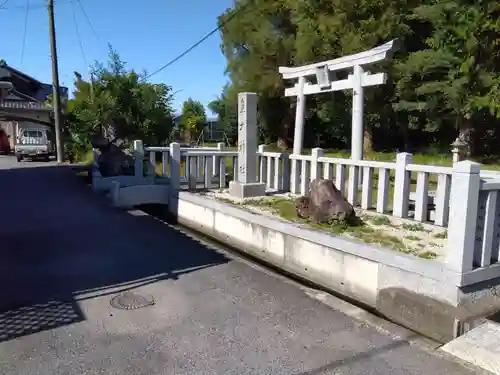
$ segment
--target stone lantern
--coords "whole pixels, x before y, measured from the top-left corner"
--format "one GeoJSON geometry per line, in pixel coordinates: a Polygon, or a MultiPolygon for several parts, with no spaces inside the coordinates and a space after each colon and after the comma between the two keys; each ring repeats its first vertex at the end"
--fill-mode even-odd
{"type": "Polygon", "coordinates": [[[456,163],[461,161],[465,159],[467,151],[468,145],[464,140],[459,137],[457,137],[455,141],[451,144],[452,150],[453,159],[453,163],[456,163]]]}

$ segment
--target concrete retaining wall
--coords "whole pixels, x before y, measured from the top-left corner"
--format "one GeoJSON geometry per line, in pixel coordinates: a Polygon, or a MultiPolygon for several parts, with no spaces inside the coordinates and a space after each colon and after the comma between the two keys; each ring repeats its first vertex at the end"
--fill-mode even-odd
{"type": "Polygon", "coordinates": [[[386,316],[397,322],[443,342],[447,342],[472,326],[476,318],[491,313],[486,307],[480,310],[460,308],[466,295],[461,289],[462,276],[446,268],[444,263],[434,260],[425,260],[379,247],[305,228],[276,218],[266,217],[192,193],[180,192],[176,216],[178,222],[211,237],[227,243],[233,247],[306,279],[377,309],[386,316]]]}

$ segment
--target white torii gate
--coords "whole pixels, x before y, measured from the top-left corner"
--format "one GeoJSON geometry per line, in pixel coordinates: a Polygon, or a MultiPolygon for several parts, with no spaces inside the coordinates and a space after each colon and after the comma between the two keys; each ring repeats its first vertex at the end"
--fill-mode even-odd
{"type": "Polygon", "coordinates": [[[305,96],[313,94],[353,89],[352,119],[351,156],[352,160],[363,160],[363,87],[380,85],[385,83],[387,77],[386,73],[371,74],[365,71],[364,67],[390,58],[398,48],[398,40],[396,39],[384,44],[363,52],[326,61],[298,67],[278,67],[284,80],[297,80],[293,87],[285,89],[285,96],[296,96],[297,100],[293,153],[302,154],[305,113],[305,96]],[[353,68],[353,73],[348,75],[347,79],[335,80],[335,71],[353,68]],[[311,79],[315,77],[317,82],[312,84],[311,79]]]}

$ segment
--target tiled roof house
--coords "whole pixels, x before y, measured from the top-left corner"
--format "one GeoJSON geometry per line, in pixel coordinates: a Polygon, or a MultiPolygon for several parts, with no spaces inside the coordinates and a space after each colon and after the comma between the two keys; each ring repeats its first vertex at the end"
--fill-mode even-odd
{"type": "MultiPolygon", "coordinates": [[[[0,97],[0,127],[4,128],[10,138],[12,148],[18,128],[25,128],[39,126],[53,127],[52,112],[52,108],[48,102],[49,96],[52,92],[52,85],[44,83],[8,65],[5,61],[0,59],[0,82],[7,82],[11,84],[11,88],[5,96],[0,97]]],[[[61,87],[61,96],[67,99],[69,90],[65,87],[61,87]]]]}

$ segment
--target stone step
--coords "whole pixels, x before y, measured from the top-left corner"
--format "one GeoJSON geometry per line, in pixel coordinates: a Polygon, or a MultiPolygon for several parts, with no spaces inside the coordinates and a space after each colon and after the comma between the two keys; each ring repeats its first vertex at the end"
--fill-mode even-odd
{"type": "Polygon", "coordinates": [[[473,329],[461,336],[451,341],[442,347],[441,350],[456,357],[462,361],[466,362],[497,375],[500,375],[500,325],[491,321],[487,322],[473,329]]]}

